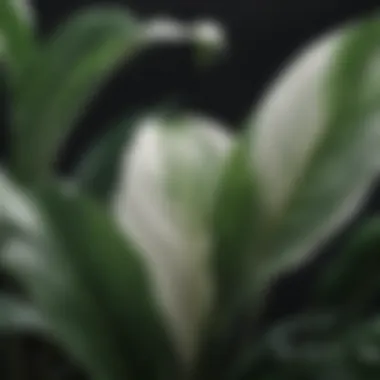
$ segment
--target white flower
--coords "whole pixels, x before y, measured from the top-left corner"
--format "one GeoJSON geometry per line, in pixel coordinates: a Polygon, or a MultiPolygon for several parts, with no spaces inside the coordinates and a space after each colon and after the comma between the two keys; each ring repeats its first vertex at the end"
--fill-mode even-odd
{"type": "Polygon", "coordinates": [[[217,22],[213,20],[204,20],[200,21],[196,21],[192,26],[192,32],[194,40],[200,44],[211,48],[220,49],[225,48],[227,39],[225,31],[222,26],[217,22]]]}
{"type": "Polygon", "coordinates": [[[142,38],[146,41],[150,43],[155,43],[159,42],[172,43],[176,44],[179,43],[188,42],[191,37],[188,31],[187,25],[182,23],[178,20],[173,19],[166,17],[168,18],[158,18],[148,22],[143,32],[142,38]]]}
{"type": "Polygon", "coordinates": [[[187,43],[194,43],[201,46],[205,46],[210,48],[214,48],[218,50],[226,46],[226,34],[222,26],[214,20],[199,20],[191,23],[181,21],[168,17],[156,18],[147,22],[143,30],[141,39],[149,44],[154,43],[180,44],[187,43]]]}
{"type": "Polygon", "coordinates": [[[297,183],[298,178],[309,161],[309,157],[328,125],[326,78],[329,74],[333,55],[342,39],[339,33],[334,38],[318,40],[299,55],[295,61],[281,73],[279,77],[268,90],[256,113],[253,125],[252,144],[253,161],[263,189],[262,193],[269,209],[274,213],[280,213],[297,183]]]}
{"type": "Polygon", "coordinates": [[[120,226],[143,254],[153,279],[155,292],[184,360],[189,364],[196,353],[201,323],[207,314],[212,302],[212,282],[207,263],[211,243],[210,232],[210,219],[214,195],[218,182],[218,176],[231,146],[231,138],[216,122],[195,117],[190,117],[170,124],[157,118],[145,119],[139,127],[130,146],[122,160],[121,176],[113,202],[113,209],[120,226]]]}
{"type": "MultiPolygon", "coordinates": [[[[261,203],[266,213],[267,223],[265,227],[270,233],[267,256],[272,257],[274,268],[291,269],[305,261],[353,218],[365,201],[379,172],[379,156],[380,144],[379,111],[364,115],[353,107],[354,117],[342,119],[343,113],[339,107],[340,118],[337,123],[335,103],[346,98],[333,100],[332,94],[341,84],[335,80],[337,74],[346,64],[341,55],[349,45],[352,29],[343,28],[321,38],[310,45],[282,72],[269,89],[251,121],[252,130],[251,137],[252,166],[259,190],[261,203]]],[[[358,104],[364,103],[371,93],[360,88],[358,93],[355,89],[358,104]]],[[[363,57],[363,67],[370,67],[371,60],[377,57],[375,50],[370,58],[363,57]]],[[[375,78],[365,69],[361,83],[368,83],[368,78],[375,78]]],[[[344,112],[349,112],[344,104],[344,112]]]]}

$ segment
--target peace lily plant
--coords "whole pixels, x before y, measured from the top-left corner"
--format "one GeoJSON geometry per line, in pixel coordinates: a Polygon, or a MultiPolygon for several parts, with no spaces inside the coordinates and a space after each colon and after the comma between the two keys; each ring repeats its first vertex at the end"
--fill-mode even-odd
{"type": "Polygon", "coordinates": [[[7,335],[34,334],[63,348],[69,358],[93,380],[144,379],[339,379],[374,378],[380,374],[378,315],[368,317],[365,311],[378,290],[380,222],[376,216],[358,226],[319,278],[306,311],[262,328],[260,322],[270,288],[279,277],[305,265],[358,215],[374,186],[380,171],[380,90],[378,58],[380,51],[380,20],[374,16],[327,34],[298,53],[276,77],[238,134],[215,119],[192,112],[150,110],[140,117],[130,116],[108,130],[105,136],[86,153],[71,177],[62,177],[53,169],[60,150],[87,103],[116,68],[133,60],[142,51],[157,43],[184,43],[192,45],[198,63],[205,64],[226,48],[226,39],[219,25],[208,22],[185,24],[172,20],[139,20],[125,9],[110,6],[87,9],[69,18],[48,41],[38,40],[32,6],[21,1],[1,0],[0,7],[1,60],[10,107],[8,118],[11,139],[9,155],[2,163],[0,182],[0,268],[22,287],[0,297],[0,330],[7,335]],[[250,321],[245,333],[241,337],[240,320],[250,321]]]}

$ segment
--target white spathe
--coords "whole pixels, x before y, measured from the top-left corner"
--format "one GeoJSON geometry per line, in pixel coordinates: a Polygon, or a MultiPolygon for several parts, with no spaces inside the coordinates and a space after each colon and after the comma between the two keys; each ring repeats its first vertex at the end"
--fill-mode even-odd
{"type": "MultiPolygon", "coordinates": [[[[313,253],[352,218],[363,204],[376,178],[380,172],[379,157],[380,143],[380,116],[378,112],[354,121],[348,126],[331,123],[329,95],[331,74],[337,62],[336,58],[348,36],[349,26],[321,38],[310,45],[283,71],[268,90],[251,120],[251,140],[252,166],[261,198],[261,202],[266,212],[266,230],[270,231],[267,246],[275,268],[290,269],[311,258],[313,253]]],[[[377,58],[374,51],[373,59],[377,58]]]]}
{"type": "Polygon", "coordinates": [[[293,191],[299,177],[303,174],[304,166],[309,164],[309,155],[314,153],[315,145],[319,143],[319,138],[325,131],[328,114],[326,98],[326,82],[332,62],[333,56],[337,49],[342,38],[341,34],[337,34],[332,38],[318,40],[304,51],[294,63],[285,69],[269,89],[258,108],[258,112],[254,115],[252,139],[252,160],[256,170],[266,206],[274,213],[281,213],[293,191]]]}
{"type": "Polygon", "coordinates": [[[215,190],[218,184],[219,174],[231,148],[231,138],[223,128],[212,120],[193,116],[169,123],[157,118],[147,118],[137,127],[137,131],[122,160],[121,176],[113,200],[113,209],[118,223],[144,256],[151,274],[157,298],[165,314],[179,350],[188,365],[194,357],[199,337],[199,329],[211,306],[213,288],[208,263],[211,240],[210,233],[210,219],[215,190]]]}
{"type": "Polygon", "coordinates": [[[227,41],[227,37],[224,29],[219,23],[211,19],[200,20],[193,22],[185,22],[168,17],[156,18],[146,22],[141,35],[142,40],[149,44],[154,43],[179,44],[194,43],[218,49],[226,47],[227,41]]]}

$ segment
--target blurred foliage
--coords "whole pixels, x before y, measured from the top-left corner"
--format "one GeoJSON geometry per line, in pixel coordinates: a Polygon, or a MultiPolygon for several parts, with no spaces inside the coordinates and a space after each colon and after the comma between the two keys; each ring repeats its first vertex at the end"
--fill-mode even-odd
{"type": "MultiPolygon", "coordinates": [[[[7,380],[51,379],[60,380],[89,378],[97,380],[158,379],[278,380],[283,379],[374,379],[380,376],[380,326],[377,314],[368,316],[367,309],[379,291],[380,220],[376,216],[365,221],[352,234],[316,282],[306,311],[274,323],[267,328],[260,328],[259,321],[265,310],[267,290],[284,274],[307,261],[311,252],[318,249],[345,227],[360,208],[379,172],[380,146],[378,61],[380,41],[380,18],[373,17],[349,26],[316,47],[322,59],[306,80],[295,77],[310,57],[301,57],[268,93],[247,123],[247,130],[231,138],[232,148],[215,194],[210,232],[213,237],[210,260],[215,281],[216,300],[201,333],[199,353],[189,365],[173,342],[151,281],[151,275],[136,243],[114,220],[110,205],[124,149],[130,145],[130,136],[138,131],[140,116],[127,116],[84,156],[72,178],[60,178],[55,171],[55,160],[68,135],[92,98],[119,65],[132,60],[147,44],[147,25],[125,9],[108,6],[88,9],[74,15],[46,41],[37,41],[32,11],[23,1],[0,0],[0,56],[11,106],[9,121],[11,140],[10,160],[2,163],[0,179],[0,334],[0,375],[7,380]],[[242,315],[259,328],[238,341],[234,339],[242,315]],[[287,107],[275,107],[281,93],[285,93],[287,107]],[[336,60],[329,55],[330,47],[338,47],[336,60]],[[294,149],[294,136],[300,137],[300,149],[294,149]]],[[[207,34],[204,39],[194,28],[177,25],[183,33],[183,42],[192,43],[196,57],[202,61],[216,50],[207,34]]],[[[156,128],[168,145],[176,127],[181,132],[182,115],[155,118],[156,128]],[[160,123],[171,125],[167,130],[160,123]]],[[[196,188],[195,199],[204,195],[196,188]]],[[[210,144],[206,153],[214,153],[210,144]]]]}

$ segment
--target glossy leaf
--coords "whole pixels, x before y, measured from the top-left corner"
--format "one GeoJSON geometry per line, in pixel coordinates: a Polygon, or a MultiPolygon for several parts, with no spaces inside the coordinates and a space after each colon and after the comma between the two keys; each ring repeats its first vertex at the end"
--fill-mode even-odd
{"type": "Polygon", "coordinates": [[[87,104],[96,93],[99,87],[122,62],[131,57],[138,47],[139,27],[126,10],[113,7],[91,9],[75,15],[59,28],[44,45],[41,53],[22,78],[22,85],[17,94],[13,111],[13,168],[19,179],[29,182],[37,182],[49,175],[59,152],[61,146],[74,124],[83,113],[87,104]]]}
{"type": "Polygon", "coordinates": [[[378,37],[380,28],[380,21],[376,19],[348,27],[321,39],[307,49],[294,64],[287,68],[270,89],[257,111],[252,121],[252,162],[253,172],[257,180],[260,201],[265,212],[258,233],[260,238],[254,242],[252,265],[259,272],[275,273],[293,268],[311,257],[334,234],[345,226],[362,206],[380,170],[379,152],[380,148],[379,108],[374,106],[374,98],[368,96],[368,88],[364,86],[374,74],[369,68],[379,53],[378,37]],[[265,258],[261,265],[257,265],[257,256],[265,258]],[[347,57],[352,57],[348,64],[347,57]]]}

